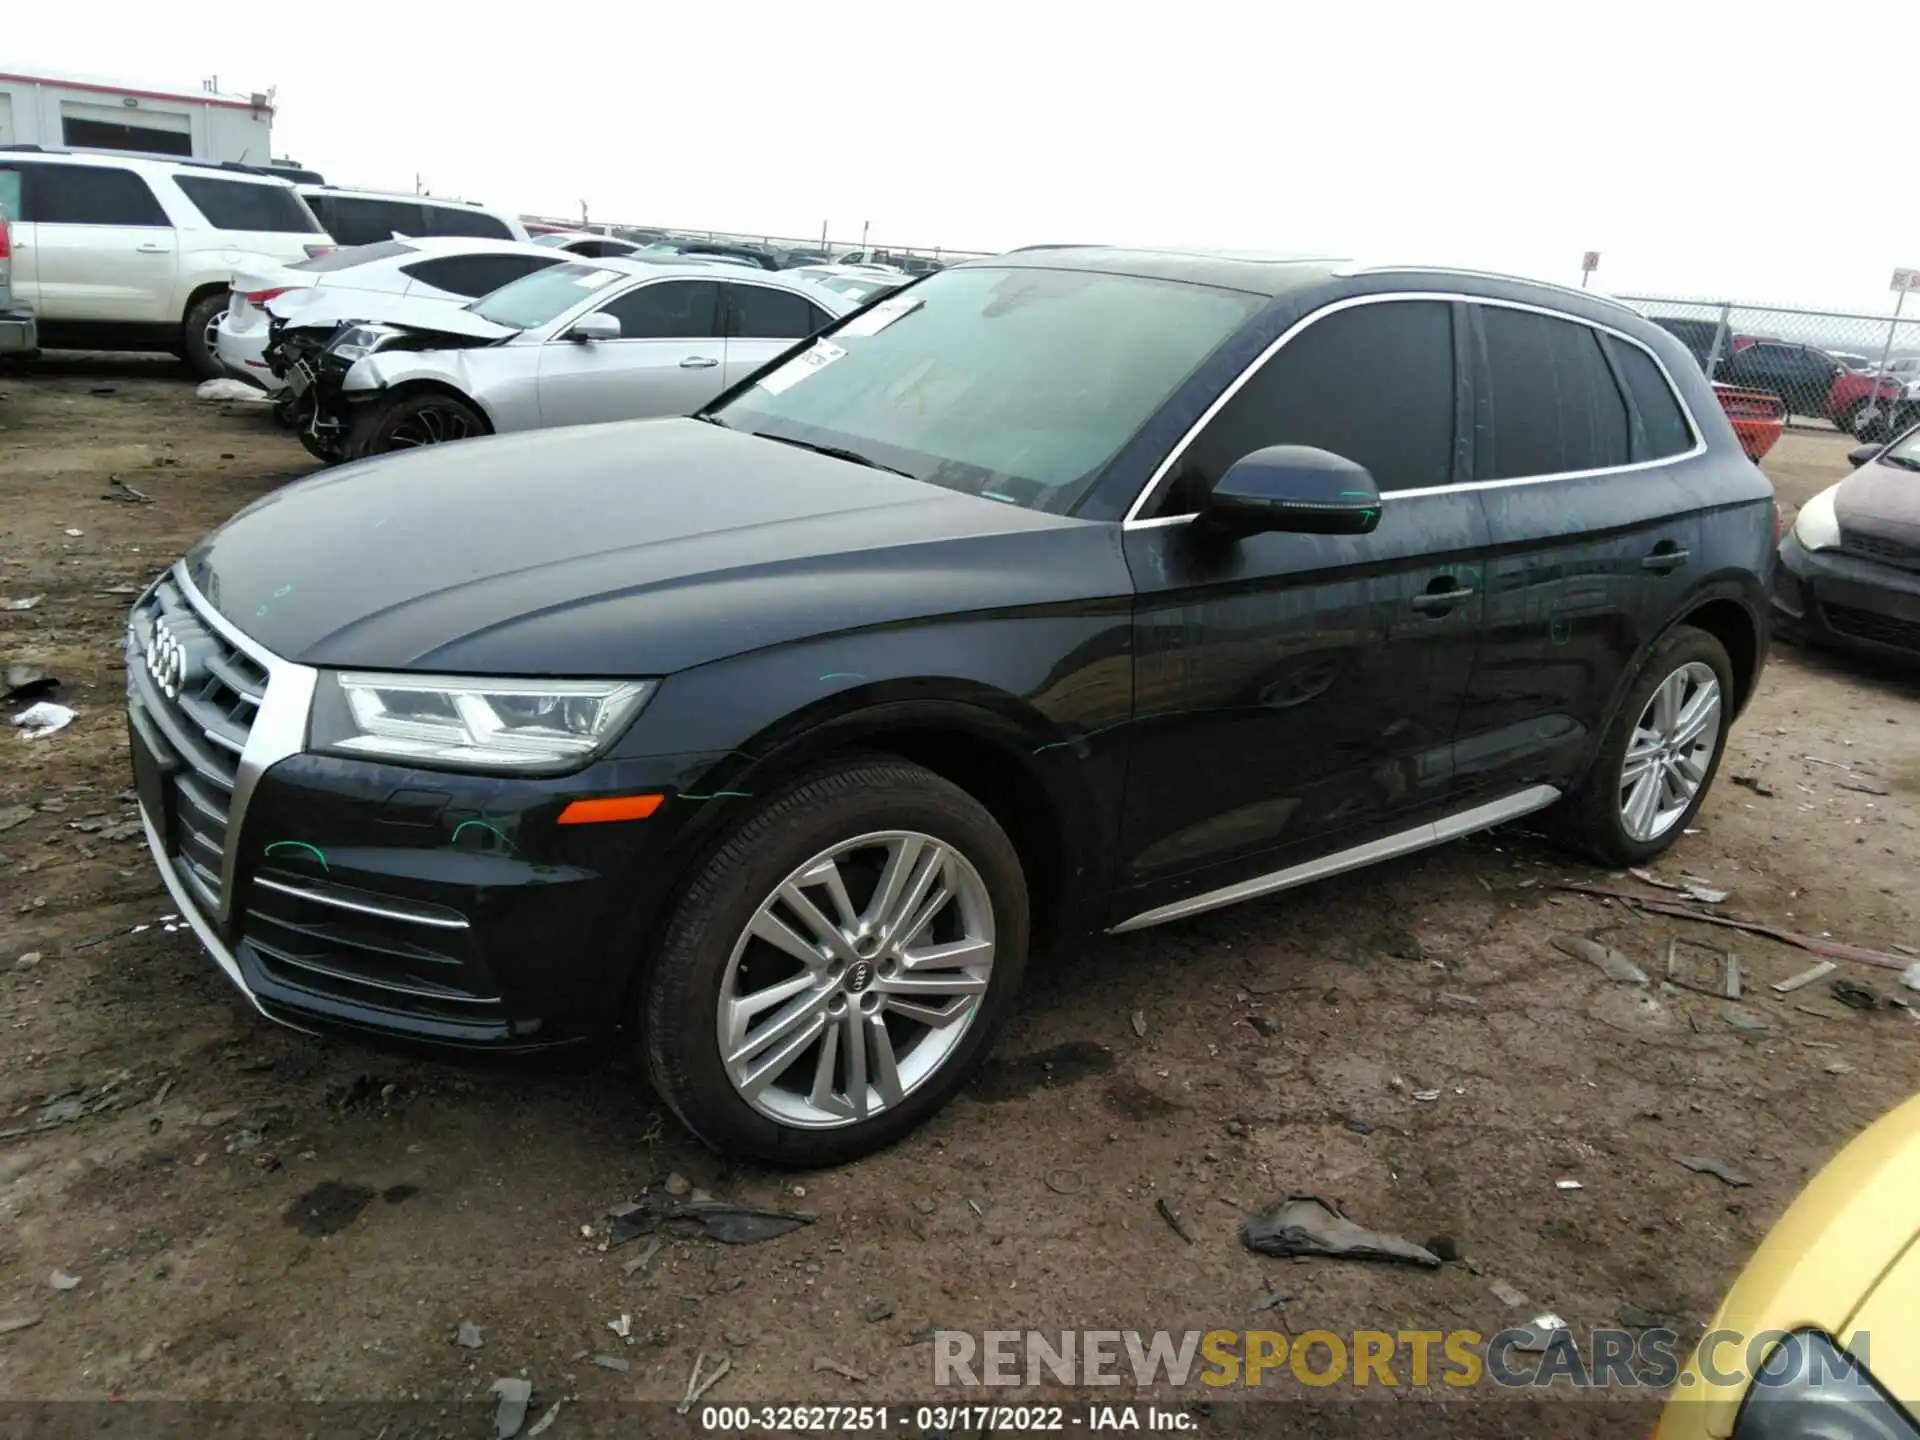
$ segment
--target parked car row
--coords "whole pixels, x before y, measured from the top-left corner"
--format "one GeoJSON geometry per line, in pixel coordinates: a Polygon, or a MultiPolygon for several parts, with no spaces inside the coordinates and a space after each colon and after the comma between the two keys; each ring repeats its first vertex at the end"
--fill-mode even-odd
{"type": "Polygon", "coordinates": [[[1789,414],[1826,419],[1845,432],[1881,441],[1920,421],[1920,356],[1894,359],[1884,368],[1862,356],[1830,351],[1814,345],[1768,337],[1721,333],[1718,321],[1652,315],[1653,321],[1680,339],[1704,371],[1712,363],[1712,379],[1746,391],[1772,394],[1789,414]]]}

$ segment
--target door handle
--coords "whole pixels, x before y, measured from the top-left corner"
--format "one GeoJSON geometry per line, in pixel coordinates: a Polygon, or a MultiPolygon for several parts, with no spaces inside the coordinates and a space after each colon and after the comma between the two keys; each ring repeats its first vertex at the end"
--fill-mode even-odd
{"type": "Polygon", "coordinates": [[[1641,564],[1643,569],[1656,572],[1666,572],[1680,567],[1686,564],[1690,557],[1690,551],[1674,548],[1655,551],[1642,559],[1641,564]]]}
{"type": "Polygon", "coordinates": [[[140,244],[136,248],[138,253],[149,254],[160,254],[167,253],[167,247],[157,243],[148,242],[140,244]]]}
{"type": "Polygon", "coordinates": [[[1443,612],[1474,596],[1476,592],[1472,587],[1458,587],[1445,590],[1424,592],[1413,597],[1410,602],[1412,609],[1422,613],[1443,612]]]}
{"type": "Polygon", "coordinates": [[[719,364],[718,360],[711,357],[689,356],[679,362],[680,368],[695,369],[713,368],[719,364]]]}

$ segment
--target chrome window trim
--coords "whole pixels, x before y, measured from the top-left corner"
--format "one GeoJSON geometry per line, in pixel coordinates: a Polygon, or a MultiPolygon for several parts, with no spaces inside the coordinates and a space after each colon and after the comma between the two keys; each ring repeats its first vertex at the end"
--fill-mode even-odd
{"type": "Polygon", "coordinates": [[[1614,467],[1457,483],[1383,492],[1383,500],[1407,499],[1644,471],[1679,463],[1703,455],[1707,448],[1701,428],[1687,400],[1662,358],[1642,341],[1610,325],[1543,305],[1455,292],[1433,291],[1402,291],[1346,297],[1319,308],[1300,318],[1262,350],[1201,414],[1156,467],[1127,510],[1122,523],[1125,530],[1142,529],[1192,522],[1195,514],[1139,519],[1140,512],[1203,430],[1276,353],[1306,328],[1331,315],[1363,305],[1411,301],[1432,301],[1490,306],[1532,313],[1588,327],[1635,346],[1652,359],[1678,405],[1693,438],[1692,448],[1671,456],[1614,467]]]}
{"type": "Polygon", "coordinates": [[[189,605],[208,626],[267,671],[267,683],[238,764],[229,803],[226,839],[223,845],[218,920],[224,927],[233,913],[237,864],[246,813],[261,776],[273,765],[304,750],[308,721],[318,670],[280,659],[224,619],[191,581],[184,558],[173,565],[170,575],[189,605]]]}

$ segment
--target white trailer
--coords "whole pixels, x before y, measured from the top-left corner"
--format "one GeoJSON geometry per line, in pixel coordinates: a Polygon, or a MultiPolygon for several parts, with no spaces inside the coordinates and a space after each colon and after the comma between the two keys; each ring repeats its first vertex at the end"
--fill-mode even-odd
{"type": "Polygon", "coordinates": [[[138,87],[95,78],[50,73],[29,74],[0,71],[0,145],[37,145],[47,148],[106,149],[165,154],[212,161],[270,164],[273,107],[270,94],[230,95],[217,92],[138,87]]]}

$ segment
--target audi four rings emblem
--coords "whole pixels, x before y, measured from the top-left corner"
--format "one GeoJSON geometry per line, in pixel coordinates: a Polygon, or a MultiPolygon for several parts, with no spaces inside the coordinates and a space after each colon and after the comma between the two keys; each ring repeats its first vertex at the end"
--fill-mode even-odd
{"type": "Polygon", "coordinates": [[[154,623],[145,656],[146,669],[169,700],[178,700],[186,679],[187,658],[185,649],[173,635],[163,619],[154,623]]]}

